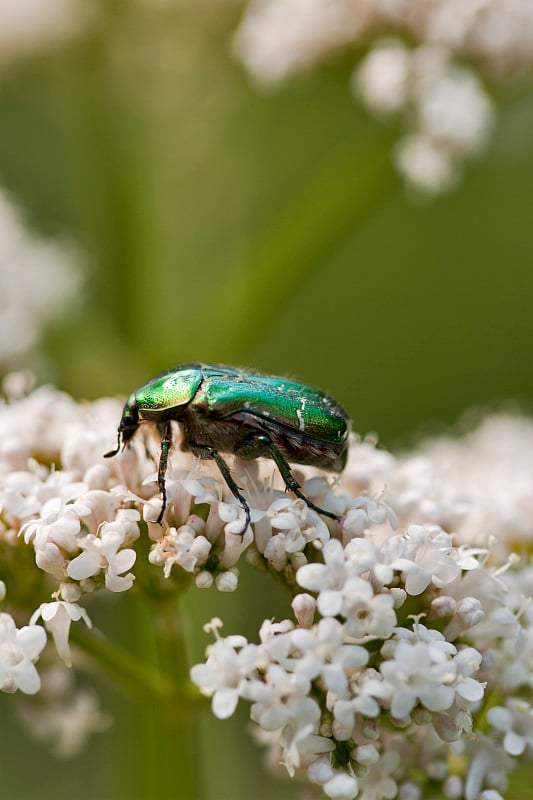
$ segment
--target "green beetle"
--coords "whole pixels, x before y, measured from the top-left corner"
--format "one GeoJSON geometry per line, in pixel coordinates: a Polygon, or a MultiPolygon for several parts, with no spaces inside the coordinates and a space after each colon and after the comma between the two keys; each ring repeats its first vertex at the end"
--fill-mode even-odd
{"type": "Polygon", "coordinates": [[[188,363],[173,368],[153,378],[130,395],[125,404],[118,430],[117,448],[104,455],[111,458],[130,442],[142,422],[153,423],[161,437],[161,448],[158,473],[158,483],[163,503],[157,522],[161,524],[167,503],[165,479],[169,452],[172,442],[171,421],[178,421],[182,432],[181,448],[203,459],[211,459],[216,462],[225,481],[245,512],[244,534],[250,523],[250,509],[220,452],[229,453],[245,459],[270,458],[276,463],[287,489],[305,501],[310,508],[332,519],[339,519],[336,515],[317,506],[306,498],[292,473],[288,461],[339,472],[344,468],[347,456],[349,421],[344,409],[326,393],[297,382],[248,370],[197,363],[188,363]]]}

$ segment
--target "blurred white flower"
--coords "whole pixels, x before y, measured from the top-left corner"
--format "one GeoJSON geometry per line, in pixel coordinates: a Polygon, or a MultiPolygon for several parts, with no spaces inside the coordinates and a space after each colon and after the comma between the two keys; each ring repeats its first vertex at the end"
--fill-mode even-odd
{"type": "Polygon", "coordinates": [[[84,22],[87,14],[79,0],[23,0],[3,0],[0,4],[0,63],[40,48],[48,46],[70,36],[78,30],[84,22]]]}
{"type": "Polygon", "coordinates": [[[268,82],[279,80],[292,72],[307,68],[328,55],[334,50],[348,44],[364,31],[373,17],[371,0],[286,0],[257,0],[250,4],[235,37],[235,51],[258,80],[268,82]]]}
{"type": "MultiPolygon", "coordinates": [[[[72,248],[53,241],[38,237],[27,230],[19,212],[4,195],[0,193],[0,364],[8,362],[33,347],[46,324],[56,318],[81,285],[81,275],[80,260],[72,248]]],[[[2,16],[5,12],[5,6],[16,6],[20,17],[31,19],[31,14],[27,8],[22,9],[20,3],[2,2],[0,6],[0,59],[2,42],[2,16]]]]}
{"type": "Polygon", "coordinates": [[[102,710],[98,696],[92,689],[76,687],[73,672],[59,662],[44,668],[41,674],[42,687],[37,698],[25,698],[17,704],[17,712],[28,733],[32,738],[48,748],[53,755],[64,759],[76,757],[82,752],[92,734],[107,730],[112,722],[110,716],[102,710]]]}
{"type": "Polygon", "coordinates": [[[254,76],[262,82],[277,83],[296,72],[307,70],[329,57],[340,48],[355,44],[371,47],[355,71],[352,84],[355,92],[378,117],[402,113],[407,133],[395,149],[394,162],[409,184],[424,193],[436,194],[454,186],[459,178],[461,161],[484,150],[495,112],[484,81],[519,76],[533,67],[533,9],[529,0],[393,0],[260,0],[250,0],[234,39],[235,52],[254,76]],[[398,38],[379,39],[383,30],[398,38]]]}
{"type": "Polygon", "coordinates": [[[533,748],[533,710],[529,702],[516,698],[511,698],[506,701],[506,707],[496,706],[488,711],[488,720],[494,728],[504,733],[503,744],[505,751],[512,756],[519,756],[525,751],[526,747],[533,748]]]}

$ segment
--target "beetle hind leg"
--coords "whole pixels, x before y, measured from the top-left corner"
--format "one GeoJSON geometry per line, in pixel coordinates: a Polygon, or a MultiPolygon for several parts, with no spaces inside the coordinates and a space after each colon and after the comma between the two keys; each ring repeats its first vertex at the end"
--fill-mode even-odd
{"type": "Polygon", "coordinates": [[[276,464],[285,484],[287,490],[290,491],[305,502],[307,506],[323,516],[339,521],[340,517],[333,513],[321,508],[308,499],[301,490],[301,487],[292,473],[290,466],[284,456],[266,434],[263,438],[266,451],[269,456],[276,464]]]}

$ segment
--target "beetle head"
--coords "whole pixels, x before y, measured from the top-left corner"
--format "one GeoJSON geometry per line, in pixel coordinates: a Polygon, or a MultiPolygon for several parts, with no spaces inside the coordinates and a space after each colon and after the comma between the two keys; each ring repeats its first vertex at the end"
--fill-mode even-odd
{"type": "Polygon", "coordinates": [[[129,443],[139,427],[139,416],[137,402],[133,393],[125,403],[120,423],[117,432],[117,448],[106,453],[104,457],[112,457],[119,452],[121,445],[124,447],[129,443]]]}

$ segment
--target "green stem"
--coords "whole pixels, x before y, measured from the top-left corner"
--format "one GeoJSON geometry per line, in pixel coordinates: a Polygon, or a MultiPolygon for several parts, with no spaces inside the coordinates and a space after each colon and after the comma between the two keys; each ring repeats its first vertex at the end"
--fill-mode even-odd
{"type": "Polygon", "coordinates": [[[157,660],[162,674],[172,674],[174,683],[179,690],[168,697],[158,696],[155,701],[145,708],[145,723],[151,733],[151,749],[152,767],[149,771],[152,777],[150,798],[154,800],[197,800],[202,794],[198,785],[201,772],[196,762],[198,753],[196,723],[198,709],[192,702],[184,702],[189,684],[189,668],[186,650],[184,620],[179,607],[179,599],[152,605],[152,626],[157,660]]]}
{"type": "MultiPolygon", "coordinates": [[[[97,631],[87,631],[79,626],[72,626],[70,636],[71,642],[89,658],[99,671],[108,677],[125,692],[139,699],[144,699],[148,696],[167,698],[176,693],[176,687],[170,676],[162,673],[147,664],[142,662],[129,652],[107,639],[97,631]]],[[[193,697],[192,691],[189,698],[182,697],[183,702],[193,702],[193,697]]]]}
{"type": "Polygon", "coordinates": [[[158,600],[146,593],[130,605],[128,613],[135,616],[134,625],[141,647],[142,659],[105,638],[98,631],[87,631],[76,625],[71,630],[71,642],[106,676],[136,701],[132,709],[134,723],[127,748],[129,767],[135,775],[129,796],[152,800],[197,800],[202,794],[197,784],[200,771],[197,766],[196,723],[199,709],[206,700],[190,685],[184,626],[177,598],[158,600]]]}

